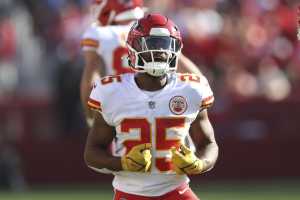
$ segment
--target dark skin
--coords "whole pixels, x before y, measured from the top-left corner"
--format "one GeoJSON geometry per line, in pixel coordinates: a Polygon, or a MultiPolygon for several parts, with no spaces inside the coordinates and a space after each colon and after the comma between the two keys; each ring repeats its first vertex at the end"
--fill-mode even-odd
{"type": "Polygon", "coordinates": [[[206,109],[200,112],[195,120],[191,125],[190,131],[189,131],[192,139],[196,148],[196,152],[195,155],[199,158],[204,161],[204,168],[203,172],[207,171],[213,168],[217,160],[218,156],[219,149],[215,139],[214,132],[213,128],[210,122],[207,111],[206,109]]]}
{"type": "Polygon", "coordinates": [[[114,157],[109,154],[107,150],[107,149],[113,140],[115,131],[114,132],[114,127],[108,125],[105,121],[100,113],[96,113],[95,118],[93,126],[90,130],[87,139],[86,145],[85,147],[84,158],[87,165],[98,169],[105,168],[116,171],[118,171],[122,170],[121,161],[122,160],[118,157],[114,157]]]}
{"type": "MultiPolygon", "coordinates": [[[[105,168],[115,171],[119,171],[122,170],[121,159],[117,157],[114,157],[107,152],[107,149],[113,140],[115,131],[114,127],[108,125],[103,118],[102,115],[97,113],[95,117],[95,122],[88,135],[84,154],[84,158],[87,165],[98,169],[105,168]]],[[[213,167],[217,159],[218,155],[218,146],[215,140],[214,132],[208,117],[207,111],[203,109],[198,115],[194,122],[191,124],[190,133],[196,147],[196,156],[199,158],[204,160],[204,168],[203,172],[207,171],[213,167]]],[[[139,88],[143,89],[141,90],[153,91],[161,89],[167,84],[168,79],[166,75],[161,77],[154,77],[149,75],[145,73],[137,73],[135,76],[135,80],[139,88]]]]}
{"type": "Polygon", "coordinates": [[[150,91],[156,91],[162,89],[167,83],[167,75],[162,76],[158,77],[156,77],[149,75],[146,73],[137,73],[135,76],[135,81],[139,88],[143,90],[150,91]]]}

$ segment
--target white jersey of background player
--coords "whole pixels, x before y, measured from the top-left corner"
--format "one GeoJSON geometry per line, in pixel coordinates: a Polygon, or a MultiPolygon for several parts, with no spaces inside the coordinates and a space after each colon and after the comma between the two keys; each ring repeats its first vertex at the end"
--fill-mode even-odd
{"type": "MultiPolygon", "coordinates": [[[[102,77],[107,75],[121,74],[134,71],[128,66],[128,63],[126,59],[121,59],[127,56],[127,49],[125,45],[126,41],[126,37],[134,20],[141,18],[144,14],[143,7],[143,0],[95,0],[93,6],[93,14],[97,20],[84,32],[81,44],[84,52],[85,66],[82,76],[80,94],[81,92],[81,100],[88,120],[93,117],[93,112],[90,111],[86,105],[91,89],[92,83],[95,77],[102,77]]],[[[188,72],[200,74],[199,70],[189,59],[182,55],[179,61],[180,72],[188,72]]]]}
{"type": "Polygon", "coordinates": [[[132,72],[131,68],[128,66],[128,62],[123,62],[127,60],[121,58],[127,56],[126,42],[126,38],[131,25],[119,25],[103,26],[99,26],[96,22],[87,29],[83,36],[83,39],[81,43],[83,51],[95,51],[98,55],[102,55],[103,62],[104,62],[103,70],[103,74],[105,75],[124,74],[122,73],[132,72]]]}
{"type": "Polygon", "coordinates": [[[132,72],[128,65],[123,61],[122,57],[127,56],[127,50],[125,45],[126,41],[126,37],[130,28],[131,22],[144,16],[143,5],[143,0],[130,0],[126,1],[116,0],[94,0],[92,7],[92,12],[95,19],[93,24],[90,25],[84,33],[81,43],[82,48],[84,52],[85,67],[82,76],[80,92],[81,94],[81,100],[84,107],[87,118],[91,118],[94,114],[87,108],[86,103],[91,90],[92,83],[95,77],[102,77],[106,75],[119,74],[128,72],[132,72]]]}
{"type": "Polygon", "coordinates": [[[186,174],[182,175],[176,175],[171,162],[171,147],[178,147],[184,143],[189,134],[191,124],[195,121],[200,124],[192,126],[199,128],[204,134],[204,138],[209,139],[208,144],[197,145],[202,141],[196,141],[197,146],[202,149],[197,149],[198,154],[207,162],[202,172],[212,169],[217,157],[217,147],[207,115],[203,110],[211,105],[215,99],[206,78],[202,75],[175,73],[178,58],[182,45],[180,34],[177,27],[167,18],[160,15],[149,15],[133,25],[127,40],[129,51],[130,64],[139,72],[135,74],[127,74],[103,77],[100,81],[95,82],[88,103],[91,108],[100,112],[101,116],[95,123],[89,134],[85,152],[85,160],[90,167],[96,170],[106,168],[112,171],[115,177],[113,183],[114,189],[130,194],[145,196],[159,196],[172,191],[189,180],[186,174]],[[150,172],[144,173],[128,171],[120,169],[120,160],[111,156],[105,152],[106,145],[110,143],[115,136],[117,140],[116,147],[120,149],[119,156],[124,157],[134,147],[140,144],[151,143],[152,147],[151,151],[152,157],[150,172]],[[112,127],[114,127],[116,134],[114,137],[112,127]],[[202,124],[201,117],[205,118],[202,124]],[[159,84],[157,88],[154,83],[159,84]],[[204,113],[203,117],[200,113],[204,113]]]}

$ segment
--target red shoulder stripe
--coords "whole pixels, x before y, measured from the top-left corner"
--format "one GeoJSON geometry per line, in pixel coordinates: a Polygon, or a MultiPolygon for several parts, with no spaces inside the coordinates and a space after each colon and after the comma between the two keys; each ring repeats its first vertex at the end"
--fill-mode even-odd
{"type": "Polygon", "coordinates": [[[102,111],[101,103],[90,98],[87,103],[90,108],[98,111],[102,111]]]}

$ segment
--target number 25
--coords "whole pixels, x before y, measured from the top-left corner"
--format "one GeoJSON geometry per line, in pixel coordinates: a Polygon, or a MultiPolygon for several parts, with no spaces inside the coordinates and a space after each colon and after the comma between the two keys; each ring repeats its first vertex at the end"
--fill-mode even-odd
{"type": "MultiPolygon", "coordinates": [[[[180,145],[180,139],[167,139],[167,129],[172,128],[183,128],[185,125],[185,118],[156,118],[155,123],[155,140],[156,146],[151,148],[155,148],[158,154],[162,151],[169,151],[172,146],[179,147],[180,145]]],[[[146,143],[151,143],[151,125],[147,119],[143,118],[125,118],[121,123],[121,132],[125,134],[129,134],[132,129],[138,129],[140,134],[140,138],[136,140],[131,139],[127,140],[123,143],[126,147],[126,154],[133,147],[139,144],[146,143]]],[[[158,170],[164,172],[168,171],[172,169],[172,165],[170,161],[169,161],[164,157],[157,156],[155,159],[155,165],[158,170]]]]}

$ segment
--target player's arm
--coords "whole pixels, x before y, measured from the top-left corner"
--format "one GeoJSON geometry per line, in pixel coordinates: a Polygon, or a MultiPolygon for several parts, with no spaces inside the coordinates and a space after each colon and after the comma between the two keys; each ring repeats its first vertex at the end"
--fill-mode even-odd
{"type": "Polygon", "coordinates": [[[215,140],[214,133],[213,129],[209,120],[208,115],[206,109],[199,113],[196,119],[192,124],[190,130],[190,134],[193,140],[194,144],[196,148],[196,153],[192,152],[189,148],[182,144],[178,150],[174,146],[171,150],[172,154],[172,161],[174,166],[174,170],[175,170],[177,174],[186,174],[190,175],[203,173],[213,168],[218,156],[218,146],[215,140]]]}
{"type": "Polygon", "coordinates": [[[101,169],[105,168],[110,170],[117,171],[122,170],[121,158],[117,157],[113,157],[107,150],[109,146],[113,140],[114,136],[114,127],[108,125],[103,118],[101,114],[97,113],[95,116],[93,127],[91,128],[87,137],[84,154],[84,158],[85,162],[88,166],[92,168],[101,169]]]}
{"type": "Polygon", "coordinates": [[[105,72],[104,62],[103,61],[102,57],[97,54],[96,51],[84,51],[84,58],[85,64],[82,75],[81,79],[80,90],[80,94],[82,105],[84,109],[86,117],[92,119],[93,119],[94,112],[88,108],[87,104],[86,103],[88,100],[91,91],[93,79],[104,76],[105,72]]]}
{"type": "Polygon", "coordinates": [[[107,150],[109,146],[113,140],[114,136],[114,127],[108,125],[100,114],[97,113],[92,127],[88,135],[86,144],[85,148],[84,157],[85,161],[88,166],[96,171],[103,172],[102,168],[103,169],[107,169],[113,171],[118,171],[122,170],[138,172],[146,172],[150,170],[151,164],[151,151],[150,153],[151,143],[146,143],[134,146],[129,152],[120,158],[118,157],[113,157],[107,150]]]}
{"type": "Polygon", "coordinates": [[[189,73],[198,74],[198,75],[202,74],[200,70],[190,59],[185,56],[186,55],[181,54],[178,61],[178,65],[177,72],[182,73],[189,73]]]}
{"type": "Polygon", "coordinates": [[[201,173],[209,170],[212,169],[216,162],[218,157],[218,153],[219,149],[215,139],[214,132],[214,130],[211,124],[208,116],[207,109],[204,109],[204,110],[200,112],[195,120],[191,125],[190,134],[194,142],[196,149],[196,153],[195,153],[198,158],[203,161],[203,168],[201,173]]]}

